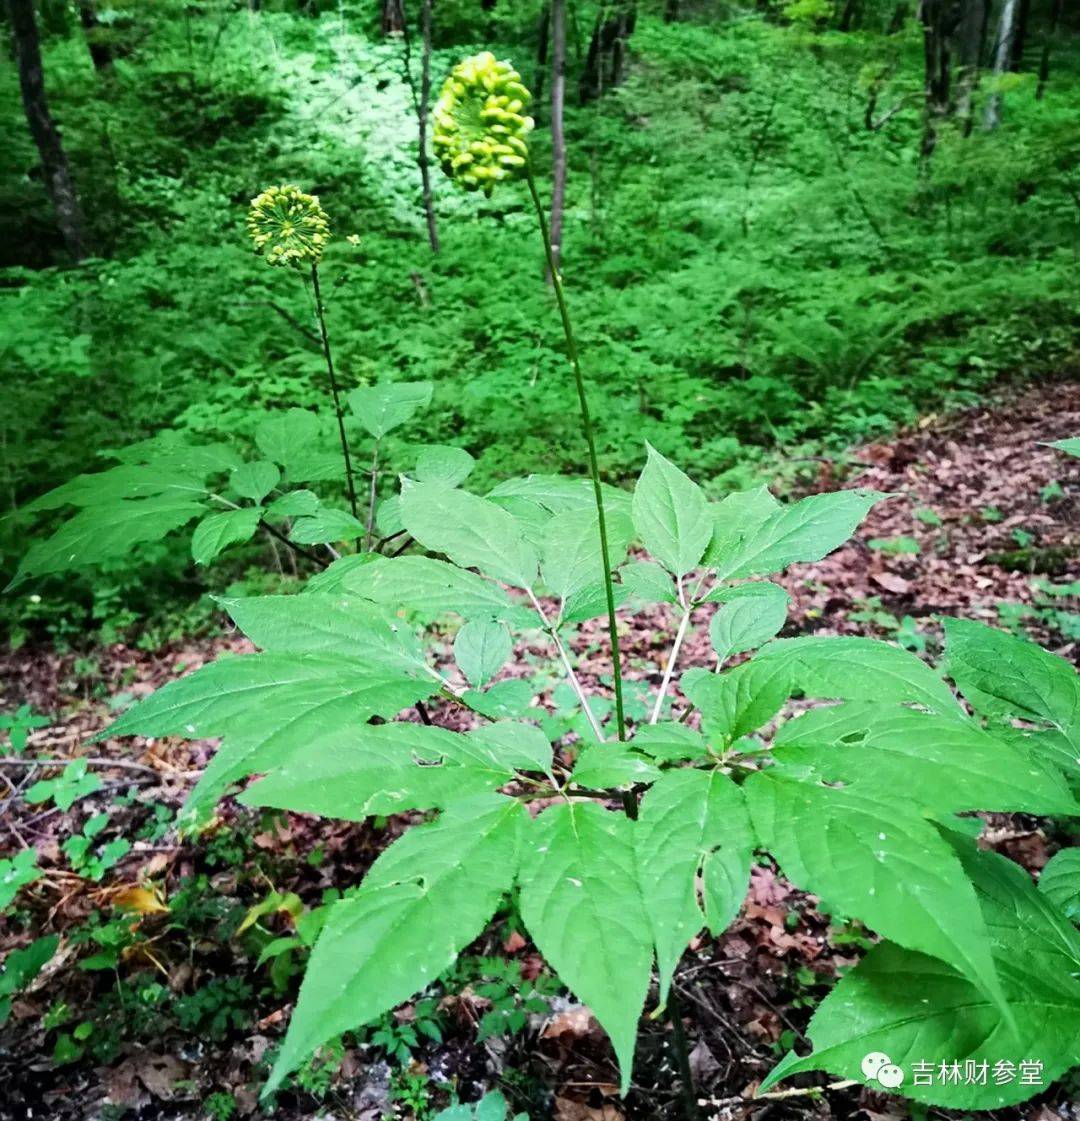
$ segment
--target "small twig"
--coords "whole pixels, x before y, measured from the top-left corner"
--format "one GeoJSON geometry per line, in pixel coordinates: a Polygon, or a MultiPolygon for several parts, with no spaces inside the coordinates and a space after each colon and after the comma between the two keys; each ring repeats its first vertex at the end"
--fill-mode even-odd
{"type": "Polygon", "coordinates": [[[742,1104],[748,1105],[755,1101],[768,1100],[779,1100],[797,1097],[816,1096],[828,1091],[847,1089],[860,1084],[855,1080],[844,1080],[821,1086],[800,1088],[756,1094],[750,1099],[739,1096],[724,1098],[698,1099],[698,1105],[712,1108],[742,1104]]]}
{"type": "Polygon", "coordinates": [[[264,519],[260,519],[259,525],[271,537],[283,543],[298,555],[303,557],[322,567],[327,566],[318,555],[298,544],[292,541],[264,519]]]}
{"type": "Polygon", "coordinates": [[[125,760],[117,760],[104,757],[75,757],[70,758],[48,758],[18,759],[4,758],[0,759],[0,766],[31,767],[39,766],[50,767],[64,767],[80,759],[89,766],[113,767],[126,770],[136,771],[161,778],[163,773],[147,765],[125,760]]]}
{"type": "Polygon", "coordinates": [[[375,439],[370,474],[370,487],[369,504],[364,543],[364,548],[370,550],[374,535],[375,513],[377,493],[379,450],[379,440],[375,439]]]}
{"type": "Polygon", "coordinates": [[[306,327],[286,309],[272,301],[241,301],[236,306],[256,307],[261,306],[269,307],[291,326],[311,342],[317,345],[321,345],[321,340],[318,334],[306,327]]]}
{"type": "Polygon", "coordinates": [[[599,725],[588,703],[588,699],[574,670],[565,647],[547,616],[541,603],[531,588],[526,588],[530,601],[540,617],[543,627],[555,646],[569,682],[575,693],[595,735],[598,742],[604,742],[604,737],[599,725]]]}
{"type": "Polygon", "coordinates": [[[650,719],[649,724],[656,724],[659,718],[683,641],[689,624],[691,614],[696,604],[696,599],[707,572],[700,577],[696,586],[688,599],[680,576],[677,583],[679,601],[684,610],[665,670],[658,695],[650,719]]]}
{"type": "Polygon", "coordinates": [[[868,131],[878,131],[894,116],[915,98],[920,97],[921,94],[907,94],[902,97],[889,109],[876,119],[872,115],[872,110],[868,107],[865,124],[868,131]]]}
{"type": "Polygon", "coordinates": [[[381,553],[386,545],[408,532],[403,529],[379,539],[375,545],[373,551],[381,553]]]}
{"type": "Polygon", "coordinates": [[[439,682],[444,693],[451,699],[459,702],[466,691],[455,686],[435,669],[425,663],[423,667],[429,674],[439,682]]]}
{"type": "MultiPolygon", "coordinates": [[[[267,534],[284,544],[296,553],[317,564],[326,567],[318,555],[292,541],[277,528],[260,518],[259,525],[267,534]]],[[[211,492],[207,492],[210,499],[218,502],[232,510],[239,510],[244,508],[221,495],[211,492]]],[[[332,553],[335,559],[339,556],[331,547],[327,546],[328,550],[332,553]]]]}

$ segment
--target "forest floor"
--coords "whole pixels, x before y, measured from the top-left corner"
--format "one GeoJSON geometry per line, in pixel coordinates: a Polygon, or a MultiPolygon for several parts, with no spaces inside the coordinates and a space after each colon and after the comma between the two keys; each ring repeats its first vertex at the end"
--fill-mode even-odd
{"type": "MultiPolygon", "coordinates": [[[[0,920],[0,954],[47,932],[64,935],[58,955],[14,1005],[0,1036],[0,1118],[60,1121],[253,1117],[266,1058],[285,1030],[294,982],[283,967],[277,989],[238,930],[245,912],[267,900],[270,887],[312,906],[333,885],[351,885],[405,822],[392,818],[383,829],[285,814],[271,820],[226,802],[217,832],[196,842],[178,840],[169,823],[213,747],[205,742],[110,741],[91,749],[104,785],[67,814],[22,800],[28,781],[54,773],[0,760],[0,774],[14,795],[0,805],[0,853],[34,845],[45,873],[19,896],[18,922],[0,920]],[[73,873],[60,851],[76,821],[107,809],[111,815],[103,835],[136,838],[103,885],[73,873]],[[110,969],[85,969],[86,948],[112,955],[110,969]]],[[[1078,653],[1076,581],[1080,580],[1080,462],[1039,444],[1080,433],[1080,384],[1057,383],[1007,393],[993,406],[928,420],[890,442],[859,448],[844,467],[822,460],[816,490],[858,484],[901,495],[878,507],[851,543],[817,564],[795,566],[782,581],[794,599],[786,633],[842,633],[891,638],[932,659],[940,653],[935,613],[957,614],[1025,632],[1067,658],[1078,653]]],[[[375,1121],[385,1116],[426,1120],[447,1097],[434,1087],[453,1081],[467,1100],[496,1085],[535,1121],[629,1121],[680,1116],[667,1021],[644,1019],[632,1092],[624,1103],[615,1096],[617,1078],[609,1046],[587,1011],[544,984],[545,969],[534,948],[507,923],[492,927],[430,1002],[411,1004],[387,1019],[388,1038],[404,1040],[410,1055],[395,1064],[370,1040],[279,1096],[277,1118],[375,1121]],[[500,959],[525,988],[534,981],[549,1006],[514,1032],[477,1040],[476,1022],[502,997],[481,957],[500,959]],[[435,1020],[441,1040],[424,1035],[435,1020]]],[[[861,927],[833,924],[766,864],[754,868],[749,896],[736,922],[720,937],[695,939],[675,978],[704,1117],[779,1121],[784,1118],[906,1118],[907,1106],[861,1088],[750,1100],[752,1091],[785,1050],[799,1040],[814,1006],[868,942],[861,927]]],[[[146,653],[123,644],[95,651],[92,672],[78,655],[26,648],[0,658],[4,712],[26,703],[57,721],[32,733],[22,759],[86,755],[85,740],[108,722],[110,697],[138,697],[225,650],[244,651],[242,640],[221,636],[146,653]]],[[[1047,820],[993,815],[983,840],[1037,873],[1062,840],[1047,820]]],[[[1026,1105],[995,1116],[1028,1121],[1080,1121],[1080,1104],[1060,1085],[1026,1105]]],[[[659,681],[656,616],[635,616],[627,644],[635,675],[659,681]]],[[[288,934],[292,919],[272,901],[258,919],[272,935],[288,934]]],[[[706,640],[686,652],[684,665],[709,661],[706,640]]],[[[602,670],[602,646],[583,670],[602,670]]]]}

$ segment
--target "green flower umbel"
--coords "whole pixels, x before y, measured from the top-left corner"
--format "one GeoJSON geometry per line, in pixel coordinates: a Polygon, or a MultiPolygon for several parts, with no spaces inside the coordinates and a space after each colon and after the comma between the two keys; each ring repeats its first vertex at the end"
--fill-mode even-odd
{"type": "Polygon", "coordinates": [[[252,201],[248,216],[248,229],[258,253],[263,255],[268,264],[279,266],[298,266],[306,263],[317,264],[321,258],[329,237],[329,223],[317,197],[303,192],[293,184],[269,187],[252,201]]]}
{"type": "Polygon", "coordinates": [[[482,190],[489,197],[498,182],[511,179],[525,171],[527,155],[526,137],[533,127],[533,119],[525,114],[531,95],[510,63],[498,60],[488,51],[459,62],[444,84],[434,111],[433,146],[444,172],[470,190],[482,190]]]}

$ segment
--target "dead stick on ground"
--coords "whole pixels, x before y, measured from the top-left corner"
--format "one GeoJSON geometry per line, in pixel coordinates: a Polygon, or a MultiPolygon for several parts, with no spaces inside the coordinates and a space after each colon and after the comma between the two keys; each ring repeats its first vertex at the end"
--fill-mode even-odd
{"type": "Polygon", "coordinates": [[[829,1091],[846,1089],[860,1084],[855,1080],[843,1080],[826,1085],[777,1091],[755,1095],[749,1099],[739,1096],[720,1099],[699,1099],[698,1104],[704,1107],[715,1108],[740,1104],[751,1105],[755,1102],[766,1100],[778,1100],[790,1098],[819,1095],[829,1091]]]}
{"type": "Polygon", "coordinates": [[[0,759],[0,766],[29,767],[64,767],[81,759],[89,766],[136,771],[162,779],[173,777],[193,777],[201,775],[202,771],[178,771],[154,768],[148,765],[126,760],[120,760],[104,757],[86,757],[75,756],[68,758],[0,759]]]}

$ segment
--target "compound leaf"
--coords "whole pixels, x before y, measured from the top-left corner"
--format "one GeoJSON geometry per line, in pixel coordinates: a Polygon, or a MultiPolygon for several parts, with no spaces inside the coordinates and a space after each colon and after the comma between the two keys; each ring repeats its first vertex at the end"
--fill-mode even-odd
{"type": "Polygon", "coordinates": [[[552,747],[546,736],[536,725],[514,720],[498,720],[493,723],[480,726],[468,734],[470,743],[478,745],[500,765],[521,770],[550,773],[552,765],[552,747]]]}
{"type": "Polygon", "coordinates": [[[319,510],[321,503],[320,499],[313,491],[303,489],[286,492],[274,500],[266,509],[266,516],[274,518],[280,518],[306,516],[312,516],[319,510]]]}
{"type": "Polygon", "coordinates": [[[470,453],[459,447],[443,445],[425,445],[418,448],[415,475],[418,482],[431,482],[453,487],[459,485],[472,471],[476,462],[470,453]]]}
{"type": "Polygon", "coordinates": [[[31,501],[23,507],[24,513],[55,509],[66,505],[88,507],[121,500],[157,497],[164,495],[192,500],[205,497],[206,489],[201,480],[210,472],[195,473],[178,468],[166,468],[156,463],[134,465],[123,464],[102,472],[79,475],[62,485],[31,501]]]}
{"type": "Polygon", "coordinates": [[[1080,923],[1080,848],[1068,848],[1060,851],[1052,857],[1042,870],[1038,884],[1039,890],[1059,908],[1072,921],[1080,923]]]}
{"type": "Polygon", "coordinates": [[[697,666],[683,673],[680,684],[683,694],[701,711],[708,734],[732,740],[748,734],[769,722],[780,710],[792,692],[790,667],[781,660],[766,661],[759,657],[721,674],[715,674],[697,666]]]}
{"type": "Polygon", "coordinates": [[[280,758],[272,772],[244,792],[239,799],[243,804],[264,806],[361,822],[368,816],[444,807],[451,802],[504,785],[513,775],[513,768],[495,759],[493,753],[470,741],[470,737],[439,728],[407,723],[353,727],[299,746],[280,758]]]}
{"type": "Polygon", "coordinates": [[[14,577],[7,587],[12,588],[28,579],[84,567],[124,556],[137,544],[160,539],[206,511],[207,506],[175,491],[142,499],[113,501],[86,507],[67,521],[50,537],[33,545],[24,556],[14,577]]]}
{"type": "Polygon", "coordinates": [[[310,593],[302,596],[283,595],[237,598],[219,598],[219,602],[255,646],[272,653],[306,655],[338,655],[367,672],[384,673],[391,670],[411,675],[426,673],[423,655],[411,632],[402,621],[387,615],[382,608],[358,596],[310,593]]]}
{"type": "Polygon", "coordinates": [[[330,543],[361,538],[365,532],[365,527],[361,522],[346,511],[329,507],[320,507],[313,514],[297,517],[292,526],[289,536],[295,543],[309,545],[330,543]]]}
{"type": "Polygon", "coordinates": [[[678,603],[675,585],[669,573],[661,566],[652,562],[635,562],[624,565],[618,572],[622,585],[631,595],[648,603],[678,603]]]}
{"type": "Polygon", "coordinates": [[[518,610],[503,589],[472,572],[433,558],[406,556],[395,558],[365,556],[344,557],[330,565],[326,570],[310,579],[305,590],[315,593],[340,591],[359,596],[393,610],[408,609],[429,620],[454,613],[465,618],[501,618],[518,610]]]}
{"type": "MultiPolygon", "coordinates": [[[[595,508],[586,508],[561,513],[551,518],[544,527],[541,557],[541,570],[544,583],[552,593],[565,600],[588,587],[601,584],[604,578],[598,518],[595,508]]],[[[633,532],[631,521],[622,511],[606,515],[606,523],[610,562],[613,568],[623,561],[633,532]]]]}
{"type": "Polygon", "coordinates": [[[792,689],[820,699],[865,700],[896,704],[915,703],[946,714],[960,714],[960,707],[951,692],[939,676],[915,655],[899,647],[869,638],[820,636],[811,635],[790,639],[776,639],[762,648],[754,662],[783,662],[790,672],[792,689]]]}
{"type": "Polygon", "coordinates": [[[256,461],[240,465],[232,473],[230,479],[231,486],[237,494],[258,503],[276,487],[281,477],[278,467],[267,461],[256,461]]]}
{"type": "Polygon", "coordinates": [[[260,422],[255,432],[255,442],[261,453],[270,460],[288,469],[299,457],[309,454],[319,440],[320,424],[316,415],[304,409],[293,408],[279,415],[272,416],[260,422]]]}
{"type": "Polygon", "coordinates": [[[387,718],[437,690],[439,684],[432,678],[415,679],[398,674],[368,671],[362,664],[335,656],[262,654],[223,658],[166,685],[127,711],[98,737],[135,734],[149,736],[180,735],[188,738],[225,737],[190,797],[189,807],[215,799],[227,784],[255,771],[268,771],[297,746],[354,727],[376,715],[387,718]]]}
{"type": "Polygon", "coordinates": [[[1072,437],[1049,443],[1048,446],[1055,448],[1075,457],[1080,457],[1080,437],[1072,437]]]}
{"type": "Polygon", "coordinates": [[[650,783],[660,776],[660,771],[649,759],[624,745],[617,742],[591,744],[585,748],[575,765],[571,777],[573,782],[584,788],[601,789],[616,788],[635,783],[650,783]]]}
{"type": "Polygon", "coordinates": [[[631,746],[659,761],[668,762],[700,759],[708,753],[707,742],[701,733],[682,724],[671,721],[661,721],[656,724],[643,726],[636,729],[630,742],[631,746]]]}
{"type": "Polygon", "coordinates": [[[782,509],[781,505],[764,485],[750,490],[730,493],[718,503],[710,504],[710,514],[713,525],[709,544],[703,559],[704,564],[725,571],[733,568],[737,558],[741,556],[746,544],[767,520],[782,509]]]}
{"type": "Polygon", "coordinates": [[[904,790],[906,798],[936,811],[988,811],[1080,815],[1080,809],[1061,776],[1035,759],[1019,741],[1005,742],[968,719],[900,707],[890,708],[871,702],[856,702],[813,710],[785,724],[774,739],[773,759],[791,773],[813,776],[817,780],[867,790],[904,790]]]}
{"type": "Polygon", "coordinates": [[[1032,643],[983,624],[968,620],[946,619],[944,623],[947,672],[976,711],[995,717],[1015,717],[1056,727],[1080,753],[1080,678],[1069,664],[1032,643]]]}

